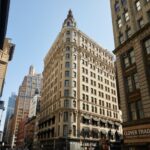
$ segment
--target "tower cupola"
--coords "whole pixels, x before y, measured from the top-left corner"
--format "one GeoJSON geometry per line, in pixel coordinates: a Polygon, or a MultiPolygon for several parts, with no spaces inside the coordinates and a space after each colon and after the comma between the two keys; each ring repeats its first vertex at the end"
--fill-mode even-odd
{"type": "Polygon", "coordinates": [[[68,13],[67,18],[64,20],[63,27],[76,27],[76,22],[75,21],[71,10],[69,10],[68,13]]]}

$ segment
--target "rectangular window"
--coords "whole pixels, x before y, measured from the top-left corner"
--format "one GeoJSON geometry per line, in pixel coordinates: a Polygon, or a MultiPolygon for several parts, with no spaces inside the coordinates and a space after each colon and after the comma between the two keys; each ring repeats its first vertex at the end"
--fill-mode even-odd
{"type": "Polygon", "coordinates": [[[73,77],[76,78],[76,72],[73,72],[73,77]]]}
{"type": "Polygon", "coordinates": [[[63,136],[66,137],[68,136],[68,127],[69,126],[65,125],[63,127],[63,136]]]}
{"type": "Polygon", "coordinates": [[[70,58],[70,54],[68,53],[66,53],[66,59],[69,59],[70,58]]]}
{"type": "Polygon", "coordinates": [[[73,125],[73,136],[76,136],[76,127],[77,126],[73,125]]]}
{"type": "Polygon", "coordinates": [[[73,59],[76,60],[76,55],[73,55],[73,59]]]}
{"type": "Polygon", "coordinates": [[[70,42],[70,38],[66,38],[66,42],[70,42]]]}
{"type": "Polygon", "coordinates": [[[76,63],[73,63],[73,68],[76,69],[76,63]]]}
{"type": "Polygon", "coordinates": [[[132,33],[131,28],[129,28],[126,30],[126,34],[127,38],[131,37],[132,33]]]}
{"type": "Polygon", "coordinates": [[[129,67],[130,65],[129,59],[130,58],[126,57],[124,59],[125,68],[129,67]]]}
{"type": "Polygon", "coordinates": [[[58,126],[58,137],[60,134],[60,126],[58,126]]]}
{"type": "Polygon", "coordinates": [[[85,100],[85,94],[82,94],[82,99],[85,100]]]}
{"type": "Polygon", "coordinates": [[[68,112],[64,112],[64,122],[68,122],[68,112]]]}
{"type": "Polygon", "coordinates": [[[139,11],[141,10],[141,4],[139,0],[135,2],[136,10],[139,11]]]}
{"type": "Polygon", "coordinates": [[[89,111],[89,105],[88,104],[86,105],[87,111],[89,111]]]}
{"type": "Polygon", "coordinates": [[[120,11],[119,10],[119,2],[116,2],[114,6],[116,12],[120,11]]]}
{"type": "Polygon", "coordinates": [[[127,10],[124,14],[125,19],[126,23],[129,19],[129,14],[127,10]]]}
{"type": "Polygon", "coordinates": [[[76,87],[76,81],[73,81],[73,87],[76,87]]]}
{"type": "Polygon", "coordinates": [[[128,87],[129,92],[132,92],[133,91],[132,78],[130,75],[127,79],[128,87]]]}
{"type": "Polygon", "coordinates": [[[127,77],[127,84],[128,90],[129,92],[133,92],[138,89],[140,88],[139,83],[138,74],[136,73],[134,74],[133,74],[127,77]]]}
{"type": "Polygon", "coordinates": [[[150,9],[147,13],[147,16],[149,22],[150,20],[150,9]]]}
{"type": "Polygon", "coordinates": [[[76,122],[76,113],[73,113],[73,121],[76,122]]]}
{"type": "Polygon", "coordinates": [[[66,48],[66,51],[70,51],[70,47],[68,45],[66,48]]]}
{"type": "Polygon", "coordinates": [[[122,27],[122,21],[120,17],[117,21],[119,29],[120,28],[122,27]]]}
{"type": "Polygon", "coordinates": [[[70,72],[69,71],[65,71],[65,77],[69,77],[70,76],[70,72]]]}
{"type": "Polygon", "coordinates": [[[90,100],[89,99],[89,96],[87,94],[86,96],[86,101],[90,100]]]}
{"type": "Polygon", "coordinates": [[[119,37],[119,43],[122,44],[124,40],[123,34],[120,34],[119,37]]]}
{"type": "Polygon", "coordinates": [[[85,110],[85,104],[83,103],[82,109],[85,110]]]}
{"type": "Polygon", "coordinates": [[[135,63],[135,61],[134,50],[131,50],[127,52],[123,55],[123,59],[125,68],[127,68],[131,66],[131,65],[135,63]]]}
{"type": "Polygon", "coordinates": [[[137,110],[139,118],[144,118],[144,113],[142,108],[142,104],[140,100],[138,101],[137,102],[137,110]]]}
{"type": "Polygon", "coordinates": [[[92,112],[94,112],[94,106],[92,106],[92,112]]]}
{"type": "Polygon", "coordinates": [[[64,90],[64,96],[69,96],[69,90],[64,90]]]}
{"type": "Polygon", "coordinates": [[[66,68],[70,68],[70,63],[68,62],[66,62],[65,65],[66,68]]]}
{"type": "Polygon", "coordinates": [[[146,53],[149,54],[150,54],[150,38],[148,39],[144,42],[144,46],[146,50],[146,53]]]}
{"type": "Polygon", "coordinates": [[[76,97],[76,92],[77,91],[73,90],[73,96],[76,97]]]}
{"type": "Polygon", "coordinates": [[[69,107],[69,100],[67,99],[65,100],[64,101],[64,107],[67,108],[69,107]]]}
{"type": "Polygon", "coordinates": [[[144,26],[144,22],[143,18],[140,18],[138,21],[139,28],[142,28],[144,26]]]}
{"type": "Polygon", "coordinates": [[[64,87],[69,87],[69,80],[65,80],[64,85],[66,86],[64,87]]]}
{"type": "Polygon", "coordinates": [[[130,59],[130,63],[133,64],[135,63],[135,59],[134,52],[133,50],[131,51],[130,51],[129,55],[130,59]]]}
{"type": "Polygon", "coordinates": [[[69,35],[70,35],[70,31],[67,31],[66,34],[69,35]]]}
{"type": "Polygon", "coordinates": [[[133,102],[129,104],[130,110],[131,120],[135,120],[142,119],[144,117],[144,113],[142,108],[142,104],[140,100],[139,101],[133,102]]]}
{"type": "Polygon", "coordinates": [[[137,73],[133,75],[134,85],[135,85],[135,89],[139,89],[140,88],[139,83],[139,81],[137,73]]]}

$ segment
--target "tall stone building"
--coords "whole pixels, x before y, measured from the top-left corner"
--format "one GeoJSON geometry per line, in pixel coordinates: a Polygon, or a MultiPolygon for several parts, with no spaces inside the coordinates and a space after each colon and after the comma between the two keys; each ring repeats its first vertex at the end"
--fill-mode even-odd
{"type": "Polygon", "coordinates": [[[119,91],[120,104],[123,115],[123,123],[124,137],[125,149],[140,149],[145,150],[150,149],[150,0],[110,0],[111,4],[112,18],[114,34],[115,46],[114,54],[116,55],[116,62],[119,91]]]}
{"type": "Polygon", "coordinates": [[[7,109],[5,123],[4,127],[3,140],[5,143],[8,143],[9,140],[8,140],[10,136],[9,131],[9,127],[8,129],[9,125],[9,121],[11,117],[14,113],[15,106],[16,100],[17,95],[14,93],[12,93],[10,97],[9,97],[7,109]]]}
{"type": "Polygon", "coordinates": [[[8,62],[12,60],[13,55],[15,46],[12,42],[11,44],[11,40],[7,38],[6,38],[4,42],[3,48],[1,49],[0,50],[0,98],[2,95],[3,89],[5,82],[5,77],[7,69],[8,63],[8,62]]]}
{"type": "Polygon", "coordinates": [[[36,88],[37,89],[41,90],[41,84],[42,78],[41,74],[39,74],[35,73],[34,67],[32,65],[29,70],[29,74],[25,76],[23,81],[20,87],[19,88],[18,96],[17,96],[15,109],[14,118],[13,131],[13,135],[12,146],[15,146],[15,144],[18,132],[18,127],[21,120],[24,120],[24,118],[28,117],[30,105],[30,101],[31,101],[35,93],[36,88]]]}
{"type": "Polygon", "coordinates": [[[68,149],[72,150],[92,148],[96,147],[97,141],[109,139],[107,140],[115,141],[116,136],[118,137],[121,132],[121,121],[120,112],[118,108],[118,103],[116,89],[115,70],[114,68],[113,55],[105,49],[104,49],[77,28],[76,23],[70,10],[63,24],[62,29],[49,51],[44,60],[43,85],[41,96],[41,107],[38,136],[40,143],[42,149],[68,149]]]}

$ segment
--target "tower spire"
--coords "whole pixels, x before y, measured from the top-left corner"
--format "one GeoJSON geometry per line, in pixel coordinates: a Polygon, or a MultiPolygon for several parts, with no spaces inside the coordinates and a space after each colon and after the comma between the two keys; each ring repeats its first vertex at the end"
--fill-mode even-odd
{"type": "Polygon", "coordinates": [[[76,23],[73,16],[73,15],[71,8],[68,12],[67,18],[64,20],[63,27],[76,27],[76,23]]]}
{"type": "Polygon", "coordinates": [[[67,18],[73,18],[72,10],[71,9],[68,11],[68,14],[67,18]]]}

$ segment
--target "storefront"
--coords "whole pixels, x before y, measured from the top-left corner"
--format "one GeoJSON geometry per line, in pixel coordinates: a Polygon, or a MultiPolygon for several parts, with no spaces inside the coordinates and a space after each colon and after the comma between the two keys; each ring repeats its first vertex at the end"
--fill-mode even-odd
{"type": "Polygon", "coordinates": [[[124,130],[123,134],[124,138],[124,144],[125,150],[149,150],[150,148],[150,124],[142,124],[144,125],[139,125],[135,126],[125,127],[124,130]]]}

